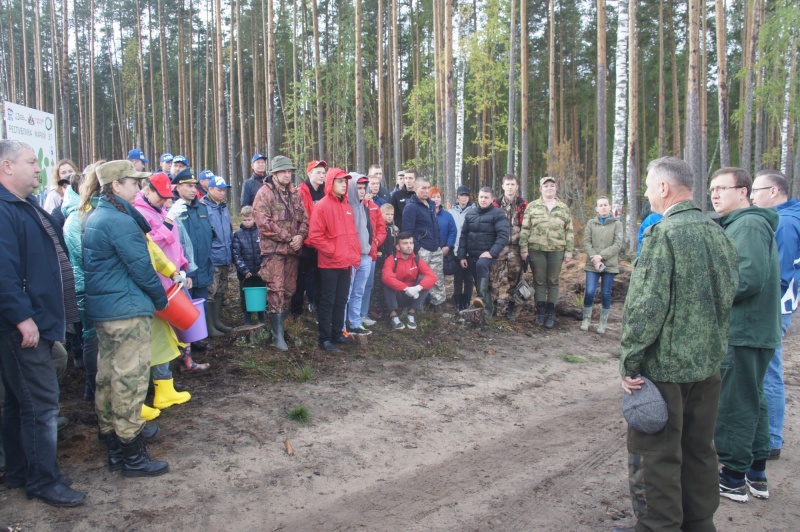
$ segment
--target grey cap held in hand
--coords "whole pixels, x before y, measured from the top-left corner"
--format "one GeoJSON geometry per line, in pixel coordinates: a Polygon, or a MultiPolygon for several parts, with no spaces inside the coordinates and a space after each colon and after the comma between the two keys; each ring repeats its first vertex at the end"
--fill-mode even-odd
{"type": "Polygon", "coordinates": [[[633,394],[623,393],[622,408],[624,417],[630,427],[634,430],[648,434],[654,434],[662,430],[666,425],[668,418],[668,408],[657,387],[647,378],[641,377],[644,381],[640,390],[633,390],[633,394]]]}

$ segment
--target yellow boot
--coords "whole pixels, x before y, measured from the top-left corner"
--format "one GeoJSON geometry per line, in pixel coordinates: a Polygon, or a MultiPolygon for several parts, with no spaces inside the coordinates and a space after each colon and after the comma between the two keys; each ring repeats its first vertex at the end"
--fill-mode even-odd
{"type": "Polygon", "coordinates": [[[190,392],[179,392],[174,389],[174,383],[173,379],[153,380],[155,390],[153,403],[156,408],[161,409],[165,409],[171,406],[188,402],[191,398],[190,392]]]}
{"type": "Polygon", "coordinates": [[[152,408],[143,403],[141,414],[142,419],[146,421],[150,421],[156,418],[160,415],[160,410],[156,408],[152,408]]]}

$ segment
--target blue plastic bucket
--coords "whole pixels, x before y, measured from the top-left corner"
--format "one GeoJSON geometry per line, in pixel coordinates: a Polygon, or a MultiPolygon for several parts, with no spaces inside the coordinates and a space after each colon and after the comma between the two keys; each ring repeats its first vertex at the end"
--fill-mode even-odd
{"type": "Polygon", "coordinates": [[[247,312],[253,313],[254,312],[262,312],[266,310],[266,303],[267,287],[246,287],[243,288],[245,296],[245,304],[247,312]]]}
{"type": "Polygon", "coordinates": [[[199,316],[191,326],[185,332],[173,326],[177,337],[182,343],[188,343],[200,341],[208,337],[208,333],[204,307],[205,299],[201,298],[197,299],[193,299],[192,303],[199,312],[199,316]]]}

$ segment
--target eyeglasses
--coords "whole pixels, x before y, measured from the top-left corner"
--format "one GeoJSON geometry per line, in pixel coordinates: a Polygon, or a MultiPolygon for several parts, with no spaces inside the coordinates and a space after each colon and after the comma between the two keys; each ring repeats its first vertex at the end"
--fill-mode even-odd
{"type": "Polygon", "coordinates": [[[753,188],[752,191],[753,192],[763,190],[768,190],[774,187],[772,186],[770,186],[768,187],[753,188]]]}
{"type": "Polygon", "coordinates": [[[727,190],[732,189],[745,188],[741,186],[717,186],[715,187],[711,187],[707,192],[709,196],[714,194],[715,192],[719,192],[720,194],[726,191],[727,190]]]}

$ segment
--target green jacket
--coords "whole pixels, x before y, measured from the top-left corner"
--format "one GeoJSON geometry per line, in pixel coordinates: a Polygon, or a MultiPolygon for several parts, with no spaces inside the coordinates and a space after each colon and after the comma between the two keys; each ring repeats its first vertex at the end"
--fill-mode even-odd
{"type": "Polygon", "coordinates": [[[729,345],[763,348],[778,348],[781,343],[781,318],[780,267],[777,247],[774,233],[779,223],[779,214],[773,209],[766,209],[753,206],[736,210],[722,217],[720,222],[726,233],[733,241],[738,251],[738,263],[739,281],[731,312],[729,338],[729,345]]]}
{"type": "Polygon", "coordinates": [[[620,355],[620,373],[624,376],[642,375],[656,382],[686,383],[704,380],[719,371],[722,359],[727,349],[730,314],[738,280],[736,247],[720,227],[713,222],[690,200],[674,205],[660,223],[649,227],[645,233],[641,253],[634,265],[624,309],[620,355]]]}
{"type": "Polygon", "coordinates": [[[525,211],[519,238],[520,252],[524,254],[534,251],[565,251],[565,256],[571,258],[574,247],[574,235],[570,211],[566,204],[558,200],[554,208],[549,212],[543,200],[539,198],[529,204],[525,211]]]}
{"type": "Polygon", "coordinates": [[[584,271],[597,272],[590,257],[600,254],[606,267],[603,273],[619,273],[619,253],[623,245],[623,231],[622,222],[610,215],[602,225],[598,217],[592,218],[586,224],[584,232],[584,249],[587,255],[584,271]]]}

